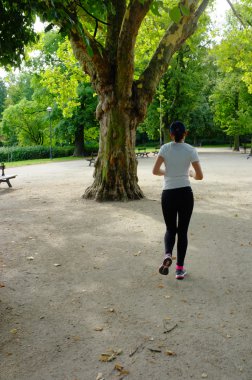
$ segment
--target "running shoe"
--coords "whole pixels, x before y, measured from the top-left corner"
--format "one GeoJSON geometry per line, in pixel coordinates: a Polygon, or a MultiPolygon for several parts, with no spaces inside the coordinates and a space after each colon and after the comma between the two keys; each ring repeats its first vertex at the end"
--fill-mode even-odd
{"type": "Polygon", "coordinates": [[[163,263],[162,264],[159,268],[159,273],[163,275],[168,275],[169,271],[169,268],[172,264],[172,256],[170,254],[166,254],[164,257],[163,263]]]}
{"type": "Polygon", "coordinates": [[[180,269],[177,269],[176,272],[176,279],[181,280],[183,280],[186,274],[187,274],[185,270],[183,269],[184,270],[180,269]]]}

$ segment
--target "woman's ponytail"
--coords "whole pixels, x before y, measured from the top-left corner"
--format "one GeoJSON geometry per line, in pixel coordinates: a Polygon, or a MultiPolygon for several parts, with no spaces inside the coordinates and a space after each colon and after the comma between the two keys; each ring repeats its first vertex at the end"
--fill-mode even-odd
{"type": "Polygon", "coordinates": [[[185,133],[186,129],[183,123],[179,121],[174,121],[170,126],[170,132],[174,137],[175,142],[177,143],[181,141],[182,140],[185,133]]]}
{"type": "Polygon", "coordinates": [[[174,137],[176,143],[180,142],[183,138],[184,133],[183,133],[176,131],[175,130],[174,137]]]}

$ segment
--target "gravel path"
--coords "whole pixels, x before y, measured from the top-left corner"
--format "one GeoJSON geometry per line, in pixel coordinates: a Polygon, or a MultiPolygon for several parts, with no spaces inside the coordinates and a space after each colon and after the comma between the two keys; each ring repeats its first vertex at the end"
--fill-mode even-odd
{"type": "Polygon", "coordinates": [[[159,275],[158,268],[162,256],[164,228],[160,205],[162,179],[151,175],[154,157],[139,159],[139,182],[146,196],[144,200],[125,203],[98,203],[81,199],[85,188],[91,183],[93,170],[85,160],[12,168],[7,168],[6,172],[19,174],[17,178],[12,180],[13,188],[9,190],[5,184],[0,185],[1,240],[0,251],[0,316],[1,326],[0,349],[0,380],[89,380],[103,379],[152,380],[181,379],[252,380],[251,315],[252,284],[250,270],[252,263],[252,158],[247,160],[245,155],[227,150],[210,150],[199,148],[200,157],[205,176],[204,181],[192,182],[195,199],[195,207],[189,233],[189,246],[186,263],[189,276],[183,281],[175,280],[173,264],[168,277],[159,275]]]}

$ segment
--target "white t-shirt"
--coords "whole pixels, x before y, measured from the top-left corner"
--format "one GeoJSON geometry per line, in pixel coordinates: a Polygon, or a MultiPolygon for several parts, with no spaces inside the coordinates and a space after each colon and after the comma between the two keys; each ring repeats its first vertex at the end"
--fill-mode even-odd
{"type": "Polygon", "coordinates": [[[161,147],[158,155],[163,157],[165,166],[164,185],[162,190],[171,189],[185,187],[190,186],[189,175],[189,168],[191,163],[199,160],[198,154],[195,148],[190,145],[186,143],[179,143],[172,142],[165,144],[161,147]]]}

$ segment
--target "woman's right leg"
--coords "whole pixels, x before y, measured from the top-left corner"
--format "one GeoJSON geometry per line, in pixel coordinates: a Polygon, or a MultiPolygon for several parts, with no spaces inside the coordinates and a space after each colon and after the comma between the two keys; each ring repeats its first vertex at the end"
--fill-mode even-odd
{"type": "Polygon", "coordinates": [[[173,248],[174,247],[177,230],[177,208],[175,200],[173,196],[174,194],[174,190],[165,190],[162,192],[161,205],[162,203],[162,208],[164,219],[166,226],[166,232],[164,237],[165,251],[166,254],[172,254],[173,248]]]}

